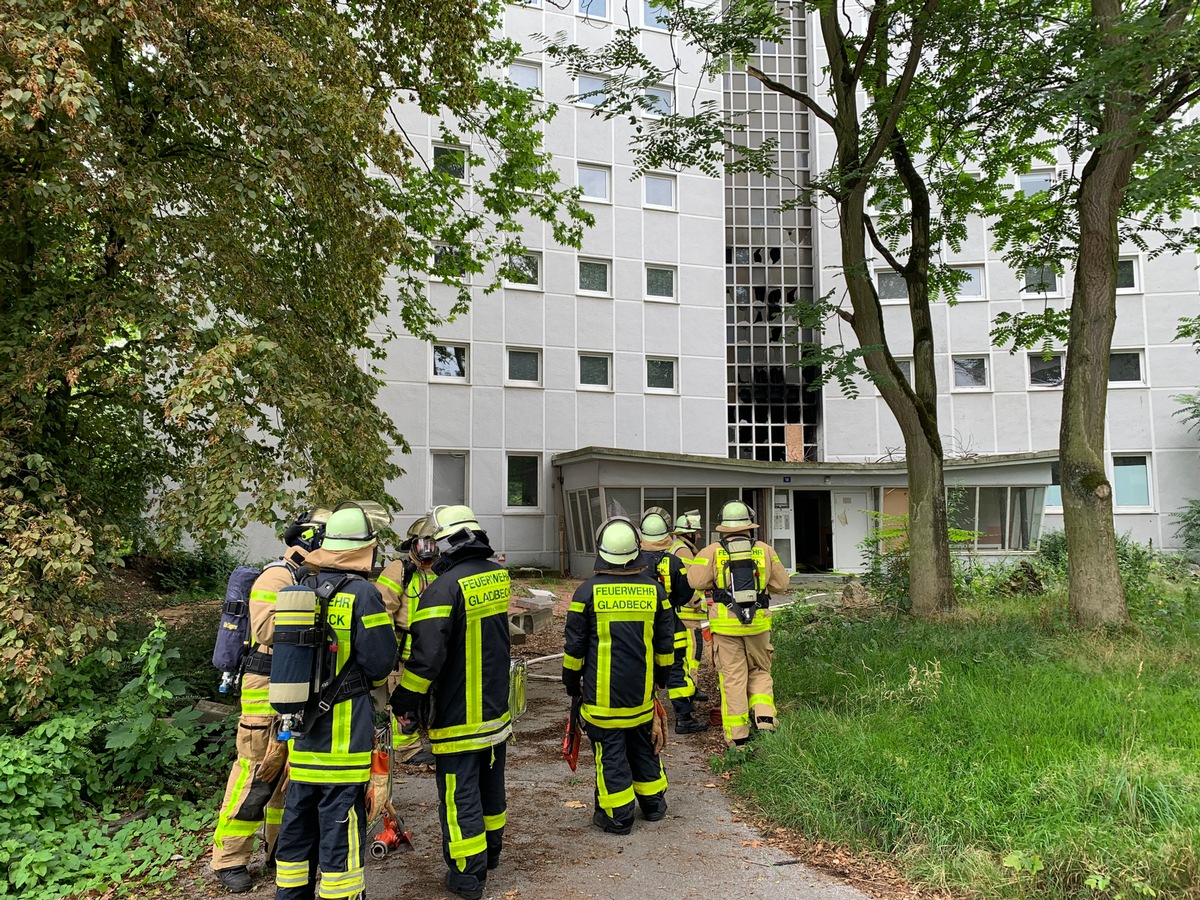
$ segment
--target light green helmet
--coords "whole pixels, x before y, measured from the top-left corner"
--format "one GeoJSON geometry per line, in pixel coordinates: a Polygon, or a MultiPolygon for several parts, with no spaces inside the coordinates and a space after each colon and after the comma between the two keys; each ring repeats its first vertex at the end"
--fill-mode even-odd
{"type": "Polygon", "coordinates": [[[654,511],[649,511],[643,517],[640,524],[640,531],[643,538],[650,541],[656,541],[666,537],[669,532],[668,520],[661,513],[654,511]]]}
{"type": "Polygon", "coordinates": [[[597,530],[595,537],[598,554],[602,560],[617,566],[623,566],[637,558],[640,553],[640,544],[638,532],[630,521],[623,517],[612,517],[601,524],[597,530]]]}
{"type": "Polygon", "coordinates": [[[446,505],[436,507],[430,512],[428,517],[433,526],[433,536],[439,540],[446,538],[463,530],[482,531],[481,527],[473,511],[465,505],[446,505]]]}
{"type": "Polygon", "coordinates": [[[724,504],[720,512],[721,523],[716,527],[718,531],[724,532],[741,531],[758,527],[754,519],[754,511],[744,502],[737,500],[731,500],[724,504]]]}
{"type": "Polygon", "coordinates": [[[323,549],[336,552],[354,550],[372,546],[377,540],[375,530],[370,517],[361,505],[354,501],[342,501],[328,518],[325,527],[325,535],[321,545],[323,549]]]}
{"type": "Polygon", "coordinates": [[[698,532],[701,528],[701,518],[699,510],[691,510],[678,516],[675,522],[674,532],[698,532]]]}

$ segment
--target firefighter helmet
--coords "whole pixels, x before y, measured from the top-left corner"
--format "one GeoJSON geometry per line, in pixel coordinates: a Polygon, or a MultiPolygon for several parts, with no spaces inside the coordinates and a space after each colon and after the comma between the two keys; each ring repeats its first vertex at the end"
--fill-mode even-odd
{"type": "Polygon", "coordinates": [[[669,519],[656,509],[647,512],[643,517],[640,524],[640,531],[643,538],[649,541],[657,541],[667,537],[669,530],[669,519]]]}
{"type": "Polygon", "coordinates": [[[376,543],[376,533],[370,517],[362,505],[355,501],[342,501],[335,509],[326,523],[322,547],[333,552],[355,550],[371,546],[376,543]]]}
{"type": "Polygon", "coordinates": [[[598,554],[604,561],[617,566],[624,566],[637,558],[640,553],[638,533],[632,522],[623,517],[611,517],[598,527],[595,537],[598,554]]]}
{"type": "Polygon", "coordinates": [[[438,540],[442,540],[464,530],[478,531],[482,530],[472,510],[464,505],[445,505],[436,507],[430,512],[429,517],[434,532],[433,536],[438,540]]]}
{"type": "Polygon", "coordinates": [[[756,523],[753,509],[743,502],[738,500],[732,500],[724,503],[720,514],[721,522],[715,529],[720,532],[737,532],[759,527],[756,523]]]}

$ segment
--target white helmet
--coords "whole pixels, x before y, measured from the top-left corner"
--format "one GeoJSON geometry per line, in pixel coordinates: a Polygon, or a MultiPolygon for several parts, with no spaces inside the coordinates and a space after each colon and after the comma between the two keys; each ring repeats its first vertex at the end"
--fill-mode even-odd
{"type": "Polygon", "coordinates": [[[640,555],[640,545],[638,532],[631,522],[623,517],[611,517],[600,525],[595,536],[598,554],[603,560],[616,566],[623,566],[635,560],[640,555]]]}
{"type": "Polygon", "coordinates": [[[643,538],[650,541],[656,541],[666,537],[669,532],[669,519],[656,509],[645,512],[640,524],[640,531],[643,538]]]}

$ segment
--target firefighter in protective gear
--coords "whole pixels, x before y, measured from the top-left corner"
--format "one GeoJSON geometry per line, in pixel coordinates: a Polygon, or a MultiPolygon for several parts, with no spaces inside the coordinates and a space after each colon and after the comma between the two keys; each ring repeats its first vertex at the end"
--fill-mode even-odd
{"type": "MultiPolygon", "coordinates": [[[[400,658],[396,669],[389,677],[381,704],[385,705],[391,694],[400,684],[404,663],[410,655],[408,635],[410,621],[420,596],[436,577],[432,569],[439,555],[432,528],[426,516],[412,522],[399,549],[404,555],[384,568],[376,582],[395,628],[400,649],[400,658]]],[[[405,730],[393,715],[393,758],[397,762],[413,765],[432,765],[434,761],[431,751],[422,748],[421,736],[414,721],[405,730]]]]}
{"type": "Polygon", "coordinates": [[[331,705],[328,711],[304,722],[308,732],[292,741],[289,761],[290,777],[283,819],[276,849],[276,900],[311,900],[315,895],[324,898],[359,898],[364,891],[366,800],[374,738],[374,713],[370,692],[394,669],[397,653],[396,634],[377,588],[366,579],[373,567],[377,541],[372,523],[361,505],[350,501],[339,505],[330,516],[321,548],[310,554],[306,562],[320,570],[304,582],[317,590],[329,584],[341,584],[329,601],[327,623],[336,639],[336,658],[332,682],[321,699],[331,705]],[[318,866],[322,875],[317,887],[318,866]]]}
{"type": "Polygon", "coordinates": [[[699,551],[688,569],[689,585],[698,590],[713,590],[713,601],[708,611],[713,647],[713,655],[721,689],[722,719],[727,743],[741,747],[749,737],[751,711],[758,730],[774,730],[775,713],[771,672],[771,655],[769,595],[787,590],[789,576],[770,544],[752,539],[756,527],[751,509],[741,501],[728,501],[721,510],[720,539],[699,551]]]}
{"type": "Polygon", "coordinates": [[[249,891],[252,885],[248,869],[256,834],[262,827],[268,867],[274,864],[274,851],[284,806],[282,769],[287,749],[273,741],[275,715],[268,698],[276,594],[279,589],[293,584],[305,570],[306,556],[319,545],[329,510],[318,509],[299,514],[282,532],[287,551],[279,562],[266,567],[252,585],[249,605],[253,648],[246,658],[241,686],[241,706],[236,738],[237,759],[231,771],[218,817],[211,862],[214,873],[225,889],[234,894],[249,891]]]}
{"type": "Polygon", "coordinates": [[[409,652],[399,686],[391,696],[391,708],[398,718],[426,723],[435,760],[447,890],[469,900],[482,897],[488,871],[499,864],[506,820],[505,767],[506,741],[512,732],[509,698],[510,646],[508,610],[511,583],[507,571],[490,559],[493,551],[473,512],[467,506],[439,506],[429,513],[440,555],[432,570],[437,577],[420,596],[410,619],[409,652]]]}
{"type": "Polygon", "coordinates": [[[677,734],[699,733],[708,729],[707,723],[696,720],[693,715],[695,686],[691,676],[689,633],[677,615],[695,593],[687,583],[685,567],[679,557],[669,552],[672,541],[669,531],[669,514],[660,508],[652,508],[643,515],[639,529],[641,536],[640,546],[646,559],[647,568],[664,588],[673,611],[674,659],[667,685],[668,695],[675,712],[677,734]]]}
{"type": "MultiPolygon", "coordinates": [[[[681,621],[687,630],[687,640],[689,675],[696,687],[692,700],[696,702],[703,702],[709,699],[708,695],[700,690],[697,679],[703,656],[704,636],[707,630],[707,603],[703,593],[696,591],[677,611],[681,621]]],[[[695,557],[701,529],[701,518],[698,510],[691,510],[678,516],[671,534],[673,540],[668,551],[681,559],[686,569],[695,557]]]]}
{"type": "Polygon", "coordinates": [[[596,774],[594,824],[612,834],[630,834],[634,821],[636,800],[648,822],[665,817],[667,779],[653,741],[654,691],[666,685],[674,658],[674,614],[664,589],[647,569],[648,560],[639,547],[639,537],[631,521],[615,516],[601,525],[596,534],[598,553],[594,575],[574,592],[566,621],[562,680],[569,696],[582,696],[581,715],[594,751],[596,774]]]}

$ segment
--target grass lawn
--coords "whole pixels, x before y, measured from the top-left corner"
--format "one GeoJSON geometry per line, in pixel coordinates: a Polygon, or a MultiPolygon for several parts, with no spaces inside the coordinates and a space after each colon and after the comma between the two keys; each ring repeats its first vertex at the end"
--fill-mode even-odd
{"type": "Polygon", "coordinates": [[[1200,897],[1200,636],[1188,625],[1113,637],[1073,634],[1061,624],[1061,596],[963,610],[952,619],[933,624],[884,614],[862,622],[830,616],[805,625],[799,616],[781,616],[775,631],[775,691],[781,719],[778,733],[763,736],[735,777],[738,788],[754,799],[768,818],[807,835],[891,853],[914,882],[992,897],[1200,897]]]}

